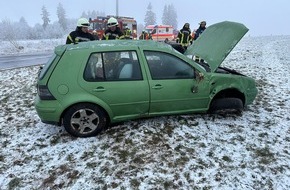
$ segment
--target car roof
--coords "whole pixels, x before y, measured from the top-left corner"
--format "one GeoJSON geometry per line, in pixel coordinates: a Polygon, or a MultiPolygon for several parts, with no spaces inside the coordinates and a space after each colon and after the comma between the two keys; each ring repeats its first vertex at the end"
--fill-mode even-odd
{"type": "Polygon", "coordinates": [[[173,47],[163,42],[159,42],[151,40],[99,40],[101,41],[96,41],[82,42],[77,44],[73,44],[67,45],[66,49],[69,50],[73,50],[92,49],[95,51],[104,51],[117,50],[121,50],[136,49],[136,47],[138,47],[147,50],[157,50],[172,51],[173,47]]]}

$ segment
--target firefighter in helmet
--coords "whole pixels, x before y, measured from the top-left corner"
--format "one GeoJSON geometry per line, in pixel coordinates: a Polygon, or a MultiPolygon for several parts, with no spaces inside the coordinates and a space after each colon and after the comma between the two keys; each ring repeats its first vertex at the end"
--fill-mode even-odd
{"type": "Polygon", "coordinates": [[[128,26],[126,26],[124,30],[124,38],[127,39],[133,39],[132,34],[132,32],[128,26]]]}
{"type": "Polygon", "coordinates": [[[187,48],[191,43],[192,45],[192,40],[191,31],[189,23],[185,23],[183,27],[179,32],[176,40],[176,43],[180,43],[181,44],[183,48],[187,49],[187,48]]]}
{"type": "Polygon", "coordinates": [[[107,25],[108,29],[105,31],[102,39],[105,40],[111,40],[120,39],[124,39],[124,35],[120,28],[118,26],[118,22],[116,18],[112,17],[108,19],[107,25]]]}
{"type": "MultiPolygon", "coordinates": [[[[206,21],[202,21],[198,24],[200,25],[198,29],[195,31],[194,36],[194,40],[196,40],[206,29],[206,21]]],[[[205,61],[201,58],[197,56],[195,56],[195,61],[199,62],[203,62],[205,61]]]]}
{"type": "Polygon", "coordinates": [[[150,34],[145,30],[144,29],[139,37],[139,40],[152,40],[152,38],[151,34],[150,34]]]}
{"type": "Polygon", "coordinates": [[[195,32],[194,36],[194,40],[195,40],[203,33],[206,28],[206,21],[203,21],[199,23],[200,26],[199,27],[195,32]]]}
{"type": "Polygon", "coordinates": [[[93,40],[98,40],[98,37],[88,32],[88,28],[90,25],[89,21],[85,18],[79,18],[77,22],[77,26],[74,32],[73,30],[67,37],[66,44],[76,44],[80,42],[92,41],[93,40]]]}

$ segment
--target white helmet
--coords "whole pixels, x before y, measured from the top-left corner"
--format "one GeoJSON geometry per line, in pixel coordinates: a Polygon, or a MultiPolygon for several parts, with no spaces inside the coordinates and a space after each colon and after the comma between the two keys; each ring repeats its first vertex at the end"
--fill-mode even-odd
{"type": "Polygon", "coordinates": [[[110,18],[109,19],[107,23],[108,28],[109,27],[116,26],[118,25],[118,22],[116,18],[112,17],[110,18]]]}
{"type": "Polygon", "coordinates": [[[80,18],[77,22],[77,27],[89,27],[90,25],[89,21],[85,18],[80,18]]]}

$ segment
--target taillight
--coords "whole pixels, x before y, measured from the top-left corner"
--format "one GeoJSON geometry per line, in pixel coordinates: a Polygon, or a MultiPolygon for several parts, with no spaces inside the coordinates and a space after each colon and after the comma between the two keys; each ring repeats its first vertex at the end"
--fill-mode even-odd
{"type": "Polygon", "coordinates": [[[55,98],[51,93],[46,85],[39,85],[37,86],[38,94],[41,100],[56,100],[55,98]]]}

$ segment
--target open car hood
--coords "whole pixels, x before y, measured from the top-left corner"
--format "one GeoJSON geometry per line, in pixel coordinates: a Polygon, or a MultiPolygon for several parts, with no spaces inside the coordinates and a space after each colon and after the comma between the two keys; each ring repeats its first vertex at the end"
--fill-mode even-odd
{"type": "Polygon", "coordinates": [[[208,27],[192,45],[185,51],[184,55],[193,55],[198,56],[206,61],[209,65],[212,73],[216,70],[231,51],[245,34],[246,34],[249,29],[240,23],[233,22],[227,21],[214,24],[208,27]]]}

